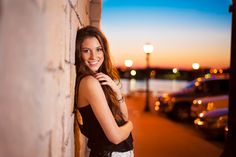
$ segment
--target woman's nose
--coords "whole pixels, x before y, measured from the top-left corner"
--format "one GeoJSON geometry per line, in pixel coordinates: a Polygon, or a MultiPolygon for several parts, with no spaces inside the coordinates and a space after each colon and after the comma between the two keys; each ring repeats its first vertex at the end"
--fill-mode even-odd
{"type": "Polygon", "coordinates": [[[91,59],[95,59],[97,56],[97,55],[96,51],[91,51],[90,59],[91,57],[91,59]]]}

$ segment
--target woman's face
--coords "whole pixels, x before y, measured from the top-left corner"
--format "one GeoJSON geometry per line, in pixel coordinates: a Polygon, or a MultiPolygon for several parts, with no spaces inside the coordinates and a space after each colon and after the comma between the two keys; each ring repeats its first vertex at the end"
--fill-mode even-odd
{"type": "Polygon", "coordinates": [[[87,37],[89,38],[84,38],[86,39],[82,42],[81,47],[82,59],[87,66],[94,72],[97,72],[100,67],[102,64],[104,60],[104,56],[103,49],[96,37],[87,37]]]}

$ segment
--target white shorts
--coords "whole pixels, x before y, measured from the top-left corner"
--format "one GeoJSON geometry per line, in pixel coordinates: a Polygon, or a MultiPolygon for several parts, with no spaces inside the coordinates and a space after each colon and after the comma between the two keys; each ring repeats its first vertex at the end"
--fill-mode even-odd
{"type": "Polygon", "coordinates": [[[131,151],[121,152],[112,152],[112,155],[110,156],[115,157],[134,157],[134,153],[133,150],[129,150],[131,151]]]}

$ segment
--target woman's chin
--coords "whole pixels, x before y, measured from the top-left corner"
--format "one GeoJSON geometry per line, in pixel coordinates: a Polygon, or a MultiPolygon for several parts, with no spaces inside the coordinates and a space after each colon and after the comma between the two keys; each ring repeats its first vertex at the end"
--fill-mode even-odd
{"type": "Polygon", "coordinates": [[[89,67],[91,71],[96,72],[97,72],[99,68],[95,67],[89,67]]]}

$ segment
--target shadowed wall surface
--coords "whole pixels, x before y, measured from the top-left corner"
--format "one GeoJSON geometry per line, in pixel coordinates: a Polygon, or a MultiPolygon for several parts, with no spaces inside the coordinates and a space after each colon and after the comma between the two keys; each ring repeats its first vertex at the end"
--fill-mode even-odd
{"type": "Polygon", "coordinates": [[[26,1],[22,0],[1,0],[0,3],[0,120],[0,156],[15,157],[70,157],[74,156],[74,116],[72,113],[73,108],[74,86],[75,72],[74,61],[75,39],[77,29],[90,24],[94,25],[99,27],[101,11],[101,0],[30,0],[26,1]]]}

